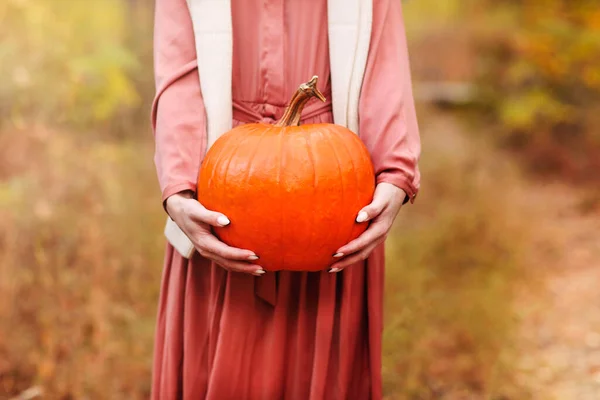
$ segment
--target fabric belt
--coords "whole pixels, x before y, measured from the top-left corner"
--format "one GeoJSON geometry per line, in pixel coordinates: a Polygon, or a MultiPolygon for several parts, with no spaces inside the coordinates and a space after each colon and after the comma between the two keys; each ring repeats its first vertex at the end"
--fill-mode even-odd
{"type": "MultiPolygon", "coordinates": [[[[277,105],[266,103],[255,103],[233,100],[233,119],[245,123],[259,123],[274,124],[282,117],[286,109],[286,105],[277,105]]],[[[302,117],[303,121],[312,119],[326,113],[332,113],[331,95],[325,92],[326,102],[322,102],[317,100],[312,100],[303,108],[302,117]]]]}
{"type": "MultiPolygon", "coordinates": [[[[263,103],[259,104],[233,100],[233,119],[242,123],[261,123],[272,124],[276,122],[283,116],[286,106],[275,105],[263,103]]],[[[255,295],[269,304],[275,306],[277,302],[277,292],[279,272],[267,272],[262,276],[254,278],[255,291],[255,295]]],[[[324,114],[332,112],[331,96],[326,94],[327,102],[313,101],[309,102],[304,109],[302,115],[302,120],[309,120],[324,114]]]]}

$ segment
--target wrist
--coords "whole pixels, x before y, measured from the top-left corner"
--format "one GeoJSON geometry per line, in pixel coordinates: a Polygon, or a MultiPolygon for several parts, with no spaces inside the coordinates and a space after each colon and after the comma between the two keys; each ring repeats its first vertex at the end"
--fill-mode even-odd
{"type": "Polygon", "coordinates": [[[403,204],[408,201],[408,194],[405,189],[404,189],[400,187],[395,184],[387,182],[381,182],[376,186],[380,186],[389,188],[388,191],[391,191],[391,195],[394,200],[398,199],[399,200],[401,204],[403,204]]]}
{"type": "Polygon", "coordinates": [[[165,201],[165,208],[167,212],[172,218],[177,216],[182,209],[182,206],[185,201],[193,198],[193,192],[187,190],[180,192],[176,193],[168,197],[165,201]]]}

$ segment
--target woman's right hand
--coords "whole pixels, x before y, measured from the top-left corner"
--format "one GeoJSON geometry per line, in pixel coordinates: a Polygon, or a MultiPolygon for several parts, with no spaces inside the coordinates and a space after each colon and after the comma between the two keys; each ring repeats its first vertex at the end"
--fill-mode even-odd
{"type": "Polygon", "coordinates": [[[191,192],[181,192],[168,197],[165,204],[167,212],[192,242],[200,255],[215,262],[222,267],[230,271],[241,272],[260,276],[265,273],[261,266],[252,263],[259,259],[253,251],[231,247],[220,241],[211,231],[211,226],[227,226],[230,222],[226,216],[220,213],[208,210],[193,197],[191,192]]]}

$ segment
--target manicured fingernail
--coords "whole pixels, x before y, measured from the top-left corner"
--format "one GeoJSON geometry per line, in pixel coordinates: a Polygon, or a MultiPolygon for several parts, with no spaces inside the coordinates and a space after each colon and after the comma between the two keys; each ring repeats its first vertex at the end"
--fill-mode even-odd
{"type": "Polygon", "coordinates": [[[248,257],[248,260],[253,261],[257,260],[260,258],[256,255],[252,255],[248,257]]]}
{"type": "Polygon", "coordinates": [[[344,254],[340,252],[336,253],[332,256],[335,258],[341,258],[344,254]]]}
{"type": "Polygon", "coordinates": [[[335,273],[340,271],[340,269],[338,268],[332,268],[328,271],[331,273],[335,273]]]}
{"type": "Polygon", "coordinates": [[[258,269],[260,270],[256,270],[255,273],[256,274],[259,276],[263,275],[266,271],[262,270],[264,269],[258,269]]]}
{"type": "Polygon", "coordinates": [[[358,223],[361,223],[367,220],[368,219],[368,215],[366,212],[362,211],[360,211],[356,219],[357,224],[358,223]]]}
{"type": "Polygon", "coordinates": [[[225,216],[222,215],[217,218],[217,223],[222,226],[226,226],[226,225],[230,224],[230,220],[225,216]]]}

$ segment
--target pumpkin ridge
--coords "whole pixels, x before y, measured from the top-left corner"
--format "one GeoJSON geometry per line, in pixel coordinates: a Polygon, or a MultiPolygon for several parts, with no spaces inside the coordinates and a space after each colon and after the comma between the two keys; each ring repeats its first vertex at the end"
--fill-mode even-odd
{"type": "MultiPolygon", "coordinates": [[[[350,161],[354,175],[356,188],[360,187],[359,186],[360,178],[359,180],[358,170],[356,166],[355,160],[353,158],[353,152],[350,151],[346,142],[343,138],[342,135],[328,127],[330,131],[336,139],[341,145],[341,146],[346,152],[350,161]]],[[[354,190],[356,204],[360,198],[360,194],[358,190],[354,190]]]]}
{"type": "MultiPolygon", "coordinates": [[[[345,195],[346,187],[342,169],[341,168],[340,161],[335,150],[335,146],[332,144],[329,136],[325,136],[321,131],[318,131],[320,136],[324,138],[324,142],[332,149],[332,153],[336,160],[336,163],[339,175],[339,180],[341,183],[341,188],[340,193],[341,203],[342,207],[345,203],[344,200],[346,196],[345,195]]],[[[336,233],[335,237],[338,242],[341,231],[339,224],[336,227],[336,233]]]]}
{"type": "MultiPolygon", "coordinates": [[[[283,249],[284,229],[285,223],[284,225],[283,204],[282,200],[283,198],[283,186],[281,183],[282,168],[284,151],[284,141],[287,137],[286,132],[287,134],[288,127],[282,127],[279,133],[279,142],[277,179],[276,179],[278,191],[278,200],[280,221],[279,226],[279,231],[280,235],[278,248],[283,249]]],[[[280,264],[276,267],[280,269],[284,268],[285,256],[284,251],[281,252],[280,264]]]]}
{"type": "MultiPolygon", "coordinates": [[[[338,150],[336,145],[331,146],[334,150],[334,155],[336,159],[341,171],[343,167],[340,159],[338,150]]],[[[352,228],[348,230],[348,236],[344,238],[343,243],[349,243],[353,236],[353,230],[352,228]]],[[[358,177],[356,174],[356,170],[353,168],[355,183],[355,188],[358,189],[358,177]]],[[[333,134],[329,140],[332,141],[338,142],[338,136],[335,131],[333,134]]],[[[356,198],[358,194],[358,190],[343,190],[342,193],[347,192],[353,192],[356,198]]],[[[342,199],[342,203],[345,207],[347,204],[346,202],[349,196],[344,196],[342,199]]],[[[342,182],[344,188],[347,189],[347,180],[342,182]]],[[[341,175],[347,177],[349,176],[342,172],[341,175]]],[[[328,126],[328,130],[332,131],[328,126]]]]}
{"type": "MultiPolygon", "coordinates": [[[[221,165],[219,161],[227,148],[228,147],[224,146],[216,153],[207,153],[203,161],[200,166],[201,171],[202,169],[202,165],[206,163],[206,164],[210,164],[214,158],[217,161],[210,172],[210,176],[207,179],[207,186],[211,188],[214,177],[218,170],[217,166],[221,165]]],[[[213,150],[213,152],[215,151],[217,150],[213,150]]]]}
{"type": "MultiPolygon", "coordinates": [[[[353,159],[352,152],[349,150],[345,140],[337,140],[348,154],[350,162],[352,166],[353,173],[355,181],[355,187],[358,189],[360,180],[360,178],[358,174],[358,170],[355,163],[353,159]]],[[[360,194],[359,190],[355,190],[353,192],[355,196],[355,203],[358,204],[360,199],[360,194]]],[[[354,234],[353,229],[350,229],[348,238],[343,242],[347,243],[353,238],[354,234]]],[[[336,139],[343,139],[341,134],[339,132],[333,131],[328,127],[333,134],[336,139]]],[[[360,210],[356,210],[357,213],[360,210]]]]}
{"type": "Polygon", "coordinates": [[[223,181],[222,186],[225,187],[227,183],[227,179],[229,174],[229,169],[233,160],[235,159],[235,155],[242,145],[244,143],[248,140],[249,135],[244,135],[242,139],[238,141],[234,147],[234,148],[227,159],[227,165],[223,174],[222,173],[223,179],[223,181]]]}
{"type": "Polygon", "coordinates": [[[218,174],[219,169],[225,161],[230,162],[231,158],[226,156],[235,151],[241,143],[237,143],[236,146],[232,147],[223,146],[216,153],[216,146],[211,147],[211,152],[207,153],[207,155],[201,164],[201,170],[203,164],[210,164],[215,160],[214,164],[211,171],[210,177],[207,178],[206,183],[208,187],[212,187],[212,183],[216,174],[218,174]]]}
{"type": "MultiPolygon", "coordinates": [[[[376,179],[374,175],[375,171],[373,170],[373,166],[370,154],[367,149],[367,151],[361,151],[361,156],[362,162],[369,166],[374,177],[375,178],[373,182],[375,186],[375,181],[376,179]]],[[[365,145],[357,136],[356,146],[361,148],[361,150],[367,147],[365,145]]]]}
{"type": "MultiPolygon", "coordinates": [[[[242,182],[246,184],[250,176],[250,167],[256,157],[257,154],[261,148],[260,144],[261,144],[265,136],[274,129],[273,126],[269,126],[269,128],[264,130],[260,136],[257,142],[252,155],[249,159],[247,163],[246,173],[242,182]]],[[[256,125],[252,131],[248,132],[247,137],[252,132],[256,131],[263,127],[259,126],[261,125],[256,125]]]]}
{"type": "Polygon", "coordinates": [[[207,186],[211,188],[215,175],[219,175],[220,168],[223,168],[224,163],[227,162],[227,168],[231,161],[231,157],[227,157],[227,155],[235,151],[240,144],[239,143],[234,147],[222,147],[218,153],[211,154],[209,159],[204,159],[209,166],[213,161],[211,160],[217,160],[212,167],[211,175],[207,180],[207,186]]]}
{"type": "MultiPolygon", "coordinates": [[[[312,132],[305,135],[306,146],[309,160],[311,165],[312,165],[313,179],[312,193],[311,200],[311,204],[314,204],[315,197],[315,193],[317,190],[317,176],[315,160],[312,151],[311,140],[312,132]]],[[[307,251],[310,251],[312,248],[315,236],[316,231],[314,226],[315,224],[315,214],[313,209],[310,213],[311,218],[310,227],[310,237],[308,241],[308,247],[307,251]]]]}

